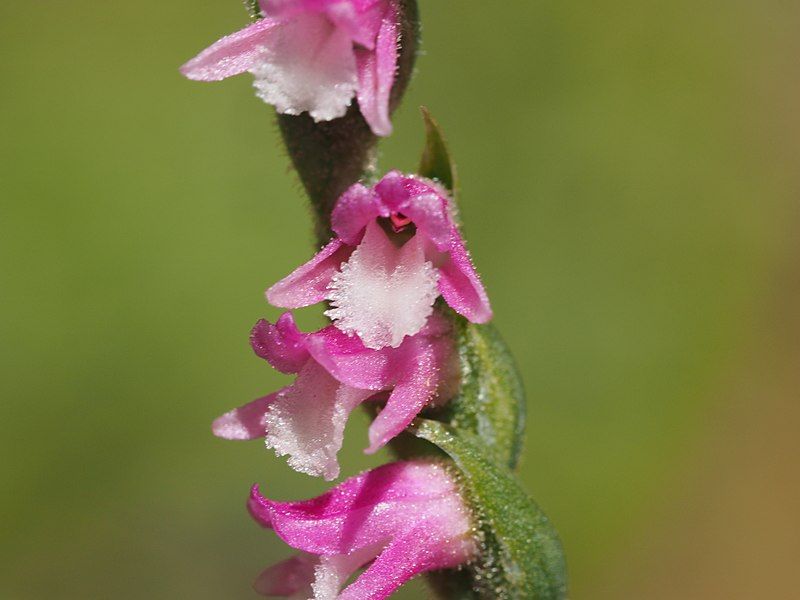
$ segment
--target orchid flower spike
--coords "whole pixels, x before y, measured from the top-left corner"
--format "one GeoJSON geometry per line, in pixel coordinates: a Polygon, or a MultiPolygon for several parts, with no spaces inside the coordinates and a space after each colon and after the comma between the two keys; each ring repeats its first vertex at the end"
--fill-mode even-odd
{"type": "Polygon", "coordinates": [[[442,465],[425,462],[395,462],[372,470],[347,480],[319,498],[298,502],[274,502],[261,496],[257,487],[253,488],[248,504],[249,512],[261,526],[274,529],[281,539],[302,553],[263,571],[253,586],[261,594],[303,600],[384,600],[406,582],[422,572],[462,566],[472,560],[477,551],[470,515],[460,495],[457,484],[442,465]],[[364,565],[370,565],[352,584],[341,590],[350,577],[364,565]]]}
{"type": "Polygon", "coordinates": [[[397,66],[399,33],[397,0],[259,0],[262,18],[244,29],[219,40],[183,66],[180,71],[191,80],[216,81],[246,72],[254,74],[256,95],[284,114],[297,115],[307,111],[315,121],[327,121],[343,116],[356,96],[362,114],[376,136],[388,136],[392,129],[389,114],[389,100],[397,66]]]}
{"type": "Polygon", "coordinates": [[[455,394],[458,376],[449,323],[441,316],[431,318],[425,328],[395,349],[374,350],[366,348],[357,337],[348,336],[332,326],[310,334],[300,332],[290,313],[284,313],[274,325],[264,320],[258,322],[251,333],[251,343],[256,353],[281,372],[298,374],[293,384],[225,414],[214,421],[212,430],[219,437],[236,440],[266,438],[266,445],[280,455],[288,455],[288,464],[298,471],[332,480],[339,475],[337,454],[341,447],[347,419],[354,408],[366,400],[385,400],[385,405],[369,428],[369,453],[375,452],[406,428],[422,409],[433,401],[447,400],[455,394]]]}
{"type": "Polygon", "coordinates": [[[340,197],[332,212],[332,228],[336,235],[316,256],[267,290],[267,299],[274,305],[286,308],[297,308],[328,300],[333,308],[325,312],[344,333],[358,335],[367,348],[399,347],[404,339],[420,331],[433,311],[433,303],[440,294],[454,310],[473,322],[484,323],[492,317],[489,300],[455,223],[452,204],[446,192],[433,181],[392,171],[373,187],[355,184],[340,197]]]}

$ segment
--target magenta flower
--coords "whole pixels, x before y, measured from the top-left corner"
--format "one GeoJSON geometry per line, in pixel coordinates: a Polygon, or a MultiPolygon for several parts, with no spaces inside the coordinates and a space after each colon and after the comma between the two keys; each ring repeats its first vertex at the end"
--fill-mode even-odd
{"type": "Polygon", "coordinates": [[[260,496],[257,486],[253,488],[248,504],[249,513],[263,526],[271,528],[289,545],[303,553],[264,570],[255,583],[255,590],[265,595],[318,600],[383,600],[414,576],[427,571],[458,567],[470,561],[477,551],[470,516],[453,479],[441,465],[422,462],[398,462],[382,466],[347,480],[322,496],[302,502],[274,502],[260,496]],[[369,563],[367,570],[341,592],[342,587],[356,571],[369,563]]]}
{"type": "Polygon", "coordinates": [[[364,117],[376,135],[390,135],[389,100],[397,66],[399,26],[396,0],[259,0],[263,18],[240,31],[219,40],[183,66],[180,71],[191,80],[216,81],[245,72],[253,73],[257,95],[281,113],[295,115],[308,111],[316,121],[326,121],[343,116],[355,95],[364,117]]]}
{"type": "Polygon", "coordinates": [[[398,347],[404,338],[420,331],[433,310],[434,301],[441,294],[453,309],[471,321],[481,323],[488,321],[492,315],[486,292],[475,270],[453,217],[453,207],[445,191],[431,180],[392,171],[372,188],[356,183],[339,198],[332,212],[332,228],[336,235],[315,257],[267,290],[267,298],[274,305],[289,308],[297,308],[328,300],[332,307],[326,313],[340,330],[350,335],[357,334],[368,348],[398,347]]]}
{"type": "Polygon", "coordinates": [[[265,320],[258,321],[251,334],[251,344],[257,354],[283,373],[296,373],[297,377],[292,385],[227,413],[215,420],[212,429],[217,436],[227,439],[246,440],[265,437],[267,446],[280,455],[288,455],[288,464],[298,471],[332,480],[338,476],[339,466],[336,457],[341,447],[345,425],[352,410],[367,399],[385,401],[385,406],[369,427],[369,453],[375,452],[407,427],[420,411],[434,399],[444,401],[453,396],[458,377],[449,325],[443,317],[431,318],[423,330],[413,337],[409,337],[396,349],[375,350],[366,348],[357,337],[348,336],[332,326],[310,334],[299,332],[291,313],[284,313],[274,326],[265,320]]]}

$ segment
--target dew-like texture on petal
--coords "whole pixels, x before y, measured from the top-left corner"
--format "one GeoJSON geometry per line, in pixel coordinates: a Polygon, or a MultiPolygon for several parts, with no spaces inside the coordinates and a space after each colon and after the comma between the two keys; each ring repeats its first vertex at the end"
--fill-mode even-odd
{"type": "Polygon", "coordinates": [[[374,50],[381,25],[382,18],[390,4],[389,0],[344,0],[334,1],[328,3],[326,14],[336,25],[346,32],[355,43],[370,50],[374,50]]]}
{"type": "Polygon", "coordinates": [[[324,12],[331,6],[341,4],[347,4],[352,5],[352,0],[258,0],[262,9],[266,14],[284,17],[289,17],[304,13],[317,13],[324,12]]]}
{"type": "Polygon", "coordinates": [[[216,81],[257,68],[261,63],[266,50],[274,41],[276,30],[280,28],[281,22],[274,19],[262,19],[242,30],[221,39],[182,66],[181,73],[190,79],[204,81],[216,81]]]}
{"type": "Polygon", "coordinates": [[[475,555],[476,545],[472,537],[472,522],[455,482],[440,464],[424,462],[398,462],[383,466],[347,480],[320,497],[300,502],[273,502],[263,497],[255,486],[248,502],[248,510],[262,526],[271,527],[287,544],[302,551],[323,556],[315,569],[314,600],[342,599],[357,600],[382,600],[415,575],[428,570],[455,567],[466,563],[475,555]],[[374,562],[355,582],[338,595],[335,594],[353,571],[375,558],[374,562]]]}
{"type": "Polygon", "coordinates": [[[212,425],[212,431],[216,437],[231,440],[250,440],[264,437],[267,425],[265,419],[268,406],[273,403],[280,393],[289,388],[284,389],[274,393],[255,400],[245,405],[228,412],[217,418],[212,425]]]}
{"type": "Polygon", "coordinates": [[[357,48],[355,54],[357,63],[358,85],[357,97],[361,113],[375,134],[379,136],[389,136],[392,132],[389,106],[392,87],[396,76],[398,57],[399,28],[397,5],[393,2],[388,5],[381,21],[374,49],[357,48]]]}
{"type": "Polygon", "coordinates": [[[367,348],[358,336],[347,335],[334,326],[329,326],[308,336],[307,346],[311,356],[339,381],[355,387],[374,390],[383,390],[394,384],[398,376],[397,350],[390,348],[378,350],[367,348]]]}
{"type": "Polygon", "coordinates": [[[344,115],[354,96],[358,85],[356,63],[352,42],[348,34],[321,14],[305,13],[286,20],[273,33],[260,61],[250,70],[255,77],[254,86],[259,97],[266,102],[275,106],[279,113],[295,115],[307,112],[315,121],[327,121],[344,115]]]}
{"type": "Polygon", "coordinates": [[[275,284],[267,290],[266,295],[268,301],[275,306],[286,308],[298,308],[315,304],[324,300],[326,296],[329,283],[342,264],[349,258],[352,248],[344,245],[338,238],[334,238],[308,262],[298,268],[289,275],[275,284]]]}
{"type": "Polygon", "coordinates": [[[327,297],[333,307],[324,313],[331,318],[337,327],[346,333],[358,335],[368,348],[398,347],[405,336],[415,335],[425,324],[433,309],[433,304],[439,293],[437,286],[438,272],[424,256],[422,240],[416,236],[399,248],[395,247],[377,223],[371,222],[367,228],[362,242],[331,281],[327,297]]]}
{"type": "Polygon", "coordinates": [[[341,589],[350,577],[360,568],[374,559],[377,554],[382,550],[383,544],[378,544],[371,546],[365,547],[346,555],[322,556],[315,570],[315,581],[312,585],[314,600],[337,600],[341,589]]]}
{"type": "Polygon", "coordinates": [[[272,304],[289,308],[304,306],[328,299],[333,306],[326,313],[343,332],[360,336],[368,348],[396,347],[407,336],[417,331],[431,313],[433,301],[440,293],[451,307],[472,322],[483,323],[491,319],[492,313],[487,294],[475,269],[454,220],[452,204],[445,190],[434,181],[393,171],[388,173],[371,189],[356,183],[340,197],[332,212],[332,226],[337,236],[310,261],[268,290],[267,296],[272,304]],[[378,217],[409,218],[416,229],[412,239],[398,248],[377,223],[378,217]]]}
{"type": "Polygon", "coordinates": [[[343,116],[357,94],[365,118],[376,135],[384,136],[390,134],[389,100],[397,66],[399,25],[396,0],[260,0],[260,6],[264,17],[242,30],[221,39],[181,67],[181,72],[191,80],[216,81],[245,72],[252,72],[257,96],[283,114],[298,115],[307,111],[315,121],[327,121],[343,116]]]}
{"type": "Polygon", "coordinates": [[[459,374],[449,321],[434,313],[420,332],[405,339],[398,348],[386,348],[375,350],[366,348],[357,336],[349,336],[331,326],[308,336],[307,345],[313,359],[320,363],[336,379],[354,387],[377,390],[392,390],[386,406],[370,427],[370,447],[368,451],[373,452],[406,428],[423,408],[435,400],[444,403],[456,393],[459,374]]]}
{"type": "Polygon", "coordinates": [[[450,320],[436,311],[427,321],[420,333],[420,335],[431,338],[431,337],[436,338],[443,336],[449,336],[452,332],[452,324],[450,320]]]}
{"type": "MultiPolygon", "coordinates": [[[[392,541],[361,576],[338,596],[335,600],[384,600],[405,583],[420,574],[429,571],[457,567],[465,563],[468,557],[473,556],[476,550],[475,542],[469,539],[451,539],[451,531],[438,522],[438,515],[415,515],[408,516],[418,525],[403,536],[392,541]]],[[[451,510],[460,510],[459,506],[451,510]]]]}
{"type": "Polygon", "coordinates": [[[397,171],[391,171],[385,175],[375,187],[383,202],[392,211],[399,212],[412,219],[417,229],[430,239],[439,251],[446,252],[451,249],[453,225],[450,201],[444,190],[433,182],[419,177],[405,175],[397,171]]]}
{"type": "Polygon", "coordinates": [[[458,494],[455,484],[441,465],[420,462],[396,462],[382,466],[346,480],[321,496],[308,500],[296,502],[275,502],[261,496],[257,488],[253,489],[248,506],[253,517],[264,526],[272,528],[288,545],[306,552],[329,555],[344,554],[386,539],[397,531],[403,531],[410,527],[408,510],[416,506],[421,514],[425,508],[450,499],[458,494]]]}
{"type": "Polygon", "coordinates": [[[339,473],[337,454],[341,447],[346,423],[351,411],[375,392],[342,385],[315,361],[309,361],[300,372],[294,384],[278,394],[268,407],[265,418],[267,447],[274,449],[279,456],[288,455],[288,464],[297,471],[329,480],[335,479],[339,473]]]}
{"type": "Polygon", "coordinates": [[[366,452],[374,453],[390,440],[403,431],[436,394],[441,370],[433,345],[422,338],[416,337],[411,339],[403,346],[406,354],[399,381],[391,393],[385,406],[371,424],[369,428],[370,445],[366,452]]]}
{"type": "Polygon", "coordinates": [[[331,215],[331,228],[344,243],[353,246],[357,246],[363,236],[364,230],[367,224],[379,217],[389,217],[390,211],[385,206],[376,191],[360,183],[356,183],[345,191],[336,202],[331,215]]]}
{"type": "Polygon", "coordinates": [[[472,322],[479,323],[488,322],[492,317],[492,312],[488,296],[461,237],[457,229],[453,226],[453,242],[449,255],[449,259],[442,264],[439,269],[439,290],[446,301],[454,310],[472,322]]]}
{"type": "Polygon", "coordinates": [[[260,0],[261,7],[265,14],[269,16],[285,18],[304,13],[323,13],[334,23],[345,31],[355,43],[370,49],[374,47],[376,38],[382,17],[388,4],[388,0],[260,0]]]}
{"type": "Polygon", "coordinates": [[[368,349],[359,337],[347,335],[333,325],[307,335],[298,329],[290,313],[284,313],[275,325],[263,320],[256,325],[252,333],[253,346],[257,353],[285,372],[299,374],[292,385],[227,413],[214,421],[213,430],[217,436],[234,440],[266,439],[267,446],[282,455],[289,455],[289,463],[295,470],[332,479],[338,474],[337,454],[341,446],[347,420],[351,411],[359,404],[368,400],[389,401],[369,431],[372,451],[404,429],[426,404],[449,401],[457,387],[458,375],[450,322],[434,312],[417,335],[406,337],[398,348],[368,349]]]}
{"type": "Polygon", "coordinates": [[[255,591],[266,596],[276,596],[287,597],[293,600],[306,600],[313,595],[312,585],[315,579],[315,570],[320,561],[319,556],[301,553],[286,560],[271,566],[263,571],[253,584],[255,591]]]}
{"type": "Polygon", "coordinates": [[[259,320],[251,331],[250,340],[251,346],[256,354],[267,361],[276,369],[284,373],[298,373],[310,356],[306,348],[306,335],[298,329],[291,313],[285,312],[274,325],[263,319],[259,320]]]}

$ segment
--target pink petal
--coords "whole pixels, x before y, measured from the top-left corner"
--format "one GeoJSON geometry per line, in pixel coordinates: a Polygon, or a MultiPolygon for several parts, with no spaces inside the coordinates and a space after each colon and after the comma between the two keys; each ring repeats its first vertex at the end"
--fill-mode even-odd
{"type": "Polygon", "coordinates": [[[266,295],[269,302],[275,306],[287,308],[298,308],[315,304],[324,300],[326,296],[327,287],[333,276],[339,269],[342,263],[346,262],[353,249],[344,245],[340,239],[334,238],[318,253],[308,262],[297,269],[267,290],[266,295]]]}
{"type": "Polygon", "coordinates": [[[258,576],[253,586],[257,593],[267,596],[291,596],[295,594],[302,594],[305,599],[313,594],[311,586],[315,578],[315,570],[320,561],[317,556],[301,553],[266,569],[258,576]]]}
{"type": "Polygon", "coordinates": [[[337,327],[346,333],[358,335],[368,348],[398,347],[406,336],[414,335],[424,326],[433,309],[433,304],[439,293],[437,286],[438,272],[425,257],[422,238],[415,236],[400,248],[395,246],[376,222],[368,223],[362,242],[331,281],[327,297],[331,302],[331,308],[325,314],[332,319],[337,327]]]}
{"type": "Polygon", "coordinates": [[[332,555],[349,553],[385,540],[394,533],[408,529],[410,507],[457,495],[456,486],[441,466],[419,462],[396,462],[382,466],[347,480],[317,498],[298,502],[275,502],[261,496],[256,485],[251,492],[247,507],[255,520],[265,527],[273,528],[288,545],[310,553],[332,555]]]}
{"type": "Polygon", "coordinates": [[[308,336],[308,350],[313,358],[338,380],[351,386],[378,391],[385,389],[393,384],[397,376],[396,361],[392,361],[395,351],[391,349],[374,350],[366,348],[359,337],[347,335],[334,326],[330,326],[308,336]]]}
{"type": "Polygon", "coordinates": [[[407,356],[402,377],[390,395],[386,405],[369,427],[369,435],[370,445],[366,452],[374,453],[389,441],[403,431],[435,395],[439,386],[443,367],[440,363],[441,358],[428,340],[417,337],[409,340],[403,349],[407,356]]]}
{"type": "MultiPolygon", "coordinates": [[[[391,5],[396,4],[396,0],[352,0],[352,3],[355,7],[355,17],[349,25],[354,42],[368,49],[373,49],[376,44],[376,39],[380,34],[383,21],[391,5]]],[[[344,27],[345,22],[340,21],[344,27]]],[[[329,11],[332,17],[336,17],[329,11]]]]}
{"type": "Polygon", "coordinates": [[[331,20],[348,33],[351,39],[356,43],[370,50],[374,49],[381,25],[389,3],[385,0],[345,0],[329,2],[326,13],[331,20]]]}
{"type": "Polygon", "coordinates": [[[415,511],[413,518],[415,525],[403,536],[393,540],[361,576],[338,596],[336,600],[384,600],[405,583],[419,574],[434,570],[457,567],[469,561],[475,553],[475,544],[466,537],[470,528],[466,521],[463,533],[463,543],[459,540],[454,543],[448,538],[450,533],[436,521],[448,513],[430,515],[420,514],[415,511]]]}
{"type": "MultiPolygon", "coordinates": [[[[446,469],[438,463],[418,462],[398,462],[383,466],[347,480],[322,496],[302,502],[275,502],[261,496],[256,485],[251,491],[248,508],[254,518],[263,526],[272,528],[289,546],[320,556],[314,570],[313,597],[319,600],[383,600],[401,585],[419,573],[436,569],[455,568],[472,560],[477,552],[471,516],[462,499],[458,487],[446,469]],[[355,582],[340,594],[339,590],[353,572],[374,558],[374,562],[355,582]]],[[[281,565],[269,570],[265,587],[273,593],[280,593],[278,577],[284,572],[291,580],[284,590],[296,590],[297,598],[308,598],[309,569],[303,564],[281,565]]]]}
{"type": "Polygon", "coordinates": [[[356,48],[356,57],[359,83],[357,94],[358,103],[362,114],[374,133],[379,136],[389,136],[392,131],[389,110],[390,96],[396,73],[398,56],[399,28],[397,8],[394,3],[390,3],[383,17],[374,50],[363,48],[356,48]]]}
{"type": "Polygon", "coordinates": [[[341,447],[346,423],[352,410],[375,392],[367,390],[362,390],[343,385],[331,376],[316,361],[308,361],[299,374],[294,384],[280,392],[268,406],[265,418],[267,447],[274,449],[278,456],[288,455],[288,464],[295,470],[314,476],[321,476],[328,480],[335,479],[339,473],[337,454],[341,447]]]}
{"type": "Polygon", "coordinates": [[[323,13],[328,11],[332,7],[339,5],[346,5],[350,8],[350,12],[355,12],[355,9],[353,0],[259,0],[259,4],[264,12],[269,15],[283,18],[292,17],[306,13],[323,13]]]}
{"type": "Polygon", "coordinates": [[[263,397],[226,413],[215,420],[212,425],[212,430],[215,436],[230,440],[250,440],[264,437],[266,430],[265,416],[268,407],[284,389],[277,392],[263,397]]]}
{"type": "Polygon", "coordinates": [[[450,320],[438,312],[434,312],[428,320],[423,328],[418,335],[429,337],[434,337],[449,336],[452,332],[452,324],[450,320]]]}
{"type": "Polygon", "coordinates": [[[388,4],[387,0],[260,0],[259,3],[263,11],[270,16],[285,18],[296,16],[303,13],[316,12],[324,12],[331,20],[350,34],[354,42],[369,48],[373,48],[383,15],[388,4]]]}
{"type": "Polygon", "coordinates": [[[251,70],[259,64],[270,34],[280,22],[274,19],[261,19],[242,30],[221,39],[182,66],[180,70],[189,79],[205,81],[216,81],[251,70]]]}
{"type": "Polygon", "coordinates": [[[350,246],[357,246],[360,242],[366,225],[378,217],[389,217],[389,211],[383,204],[378,194],[372,189],[367,187],[360,183],[356,183],[347,190],[337,201],[331,215],[331,227],[338,237],[350,246]]]}
{"type": "Polygon", "coordinates": [[[350,577],[360,568],[374,559],[383,549],[384,543],[378,543],[371,546],[361,548],[351,553],[331,556],[321,556],[315,571],[315,580],[312,586],[314,600],[336,600],[339,596],[339,592],[350,577]]]}
{"type": "Polygon", "coordinates": [[[376,186],[375,190],[389,209],[403,214],[411,219],[417,228],[426,238],[430,239],[439,251],[444,252],[448,251],[452,243],[453,222],[451,216],[450,201],[446,193],[441,187],[426,179],[414,176],[407,176],[395,170],[386,174],[376,186]]]}
{"type": "Polygon", "coordinates": [[[449,254],[449,258],[439,269],[439,290],[446,301],[454,310],[472,322],[477,323],[486,323],[492,318],[492,312],[487,294],[473,265],[468,252],[460,235],[455,227],[453,227],[453,243],[449,254]]]}
{"type": "Polygon", "coordinates": [[[299,600],[310,598],[317,600],[332,600],[338,597],[340,589],[357,570],[375,558],[383,549],[384,543],[371,547],[367,547],[346,555],[318,556],[302,553],[268,568],[261,573],[254,583],[254,590],[262,595],[290,597],[299,600]]]}
{"type": "Polygon", "coordinates": [[[294,16],[306,12],[323,12],[331,0],[259,0],[260,8],[268,15],[286,18],[294,16]]]}
{"type": "Polygon", "coordinates": [[[291,313],[287,312],[280,316],[275,325],[263,319],[259,320],[253,328],[250,335],[251,346],[257,355],[267,361],[275,368],[284,373],[298,373],[309,358],[309,354],[306,348],[306,335],[298,329],[291,313]]]}

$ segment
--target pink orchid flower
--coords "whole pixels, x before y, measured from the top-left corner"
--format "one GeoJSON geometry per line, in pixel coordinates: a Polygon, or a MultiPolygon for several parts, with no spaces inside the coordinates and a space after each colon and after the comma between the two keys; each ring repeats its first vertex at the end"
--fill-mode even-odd
{"type": "Polygon", "coordinates": [[[376,135],[385,136],[391,133],[392,128],[389,116],[389,100],[397,66],[399,30],[397,0],[259,0],[263,18],[240,31],[219,40],[183,66],[180,71],[191,80],[216,81],[246,72],[254,74],[256,95],[284,114],[297,115],[307,111],[315,121],[327,121],[343,116],[355,96],[365,119],[376,135]]]}
{"type": "Polygon", "coordinates": [[[406,428],[422,409],[436,398],[437,403],[453,396],[458,377],[449,325],[444,317],[431,318],[424,329],[395,349],[374,350],[366,348],[357,337],[348,336],[332,326],[310,334],[300,332],[290,313],[284,313],[274,325],[264,320],[258,322],[251,333],[251,343],[256,353],[281,372],[298,374],[293,384],[227,413],[215,420],[212,427],[214,434],[225,439],[246,440],[265,437],[267,446],[280,455],[288,455],[288,464],[298,471],[332,480],[339,475],[339,467],[336,456],[341,447],[345,425],[352,410],[366,400],[385,400],[385,406],[370,425],[368,453],[373,453],[406,428]]]}
{"type": "Polygon", "coordinates": [[[452,204],[446,192],[431,180],[392,171],[373,187],[355,184],[340,197],[332,212],[332,228],[336,235],[315,257],[267,290],[267,299],[274,305],[286,308],[297,308],[328,300],[333,308],[325,312],[344,333],[358,335],[367,348],[398,347],[405,338],[419,332],[433,311],[433,303],[440,294],[454,310],[473,322],[484,323],[492,317],[489,301],[454,220],[452,204]]]}
{"type": "Polygon", "coordinates": [[[433,570],[458,567],[469,562],[477,552],[470,516],[453,479],[441,465],[423,462],[397,462],[383,466],[347,480],[319,498],[297,502],[274,502],[261,496],[257,487],[253,488],[248,504],[249,511],[258,523],[273,530],[289,545],[303,553],[266,569],[255,582],[255,590],[264,595],[317,600],[383,600],[416,575],[433,570]],[[364,565],[369,565],[364,573],[342,591],[349,578],[364,565]]]}

